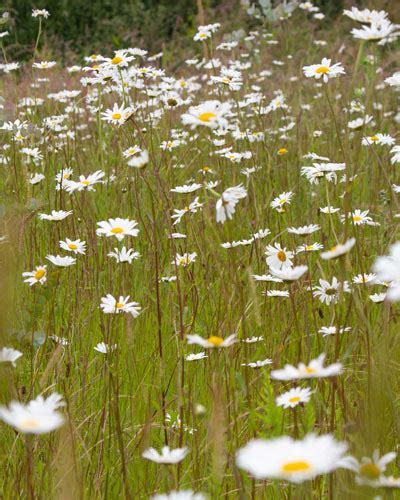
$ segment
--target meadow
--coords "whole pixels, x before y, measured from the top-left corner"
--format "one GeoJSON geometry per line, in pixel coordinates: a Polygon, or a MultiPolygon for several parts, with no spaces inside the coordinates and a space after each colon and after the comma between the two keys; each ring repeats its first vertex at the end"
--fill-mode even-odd
{"type": "Polygon", "coordinates": [[[7,22],[2,23],[0,169],[0,430],[1,498],[66,499],[343,499],[399,498],[400,370],[400,237],[399,46],[395,2],[386,2],[389,13],[376,1],[371,10],[349,7],[331,22],[312,2],[292,2],[268,13],[247,7],[254,24],[250,30],[230,31],[223,19],[198,27],[181,64],[164,65],[162,53],[148,53],[145,47],[126,47],[111,53],[89,53],[67,65],[43,56],[42,37],[53,18],[46,9],[31,12],[38,27],[29,60],[12,60],[7,50],[7,22]]]}

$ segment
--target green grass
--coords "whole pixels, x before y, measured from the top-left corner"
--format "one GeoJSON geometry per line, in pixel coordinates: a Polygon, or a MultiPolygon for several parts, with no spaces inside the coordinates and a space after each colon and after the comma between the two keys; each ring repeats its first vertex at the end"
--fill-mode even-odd
{"type": "MultiPolygon", "coordinates": [[[[398,167],[390,163],[389,146],[361,146],[361,137],[379,132],[395,135],[396,93],[392,87],[376,88],[393,70],[397,46],[365,47],[364,55],[372,54],[376,62],[369,64],[362,59],[353,83],[358,43],[349,33],[353,23],[342,17],[334,28],[314,34],[315,22],[298,12],[293,19],[277,26],[272,35],[280,44],[271,46],[261,37],[219,57],[226,61],[248,51],[253,68],[243,71],[244,86],[237,93],[205,85],[191,96],[194,105],[212,98],[232,101],[240,128],[265,132],[264,142],[234,141],[229,133],[224,144],[237,152],[252,151],[252,159],[234,163],[215,154],[210,129],[183,127],[180,117],[188,106],[169,111],[161,105],[141,109],[121,127],[110,127],[95,111],[69,115],[65,123],[76,137],[60,140],[59,133],[48,131],[17,143],[10,132],[1,135],[7,164],[1,166],[1,233],[9,237],[1,246],[1,344],[24,352],[16,367],[1,366],[1,404],[15,399],[27,402],[40,394],[61,393],[65,401],[66,424],[55,432],[29,438],[0,423],[2,481],[0,491],[1,498],[144,498],[174,489],[194,489],[216,498],[372,498],[389,492],[358,487],[351,472],[341,470],[298,485],[277,481],[256,481],[235,466],[235,452],[253,437],[304,436],[309,432],[330,433],[349,444],[350,452],[359,458],[378,448],[382,454],[397,449],[399,430],[399,306],[373,303],[367,296],[384,288],[354,285],[352,294],[341,294],[338,305],[322,305],[307,289],[321,278],[347,280],[362,272],[369,272],[377,255],[384,255],[399,236],[399,202],[390,185],[398,182],[398,167]],[[255,283],[251,275],[268,273],[264,254],[266,245],[276,241],[294,251],[304,238],[287,233],[286,228],[318,223],[322,229],[303,241],[320,242],[327,248],[354,235],[357,245],[342,260],[322,261],[317,252],[297,254],[294,262],[310,266],[305,278],[291,285],[255,283]],[[274,369],[315,358],[325,351],[328,364],[340,359],[346,370],[337,378],[284,383],[269,379],[270,365],[256,370],[241,364],[272,357],[274,369]],[[170,193],[172,187],[205,180],[218,180],[217,193],[243,182],[249,195],[238,203],[233,219],[222,225],[215,222],[215,196],[205,189],[189,194],[170,193]],[[76,265],[64,269],[48,264],[48,282],[28,287],[20,274],[46,262],[45,255],[67,255],[58,245],[66,237],[87,241],[87,255],[78,255],[76,265]],[[311,151],[346,165],[347,176],[358,175],[354,181],[312,185],[299,173],[301,167],[312,163],[302,156],[311,151]],[[188,363],[183,356],[203,349],[186,345],[187,334],[227,336],[236,332],[240,340],[259,335],[263,341],[207,351],[208,359],[188,363]],[[101,169],[116,180],[95,186],[96,191],[70,194],[55,190],[55,174],[67,166],[74,169],[74,178],[101,169]],[[323,89],[302,75],[302,66],[320,62],[326,56],[344,64],[347,74],[327,83],[332,110],[323,89]],[[235,106],[252,87],[259,84],[267,105],[280,88],[290,108],[261,115],[235,106]],[[115,238],[96,237],[96,223],[112,217],[138,220],[140,234],[119,244],[115,238]],[[143,307],[140,317],[103,314],[99,306],[105,294],[129,296],[143,307]],[[188,446],[191,453],[178,465],[162,466],[143,459],[140,454],[150,446],[160,449],[166,443],[172,448],[188,446]],[[354,117],[343,110],[362,86],[366,91],[359,98],[376,123],[350,135],[346,123],[354,117]],[[275,397],[296,384],[314,390],[310,402],[293,410],[276,407],[275,397]],[[366,209],[379,226],[356,226],[318,211],[329,203],[342,211],[366,209]],[[121,152],[136,143],[150,152],[150,162],[144,170],[130,169],[121,152]],[[171,129],[184,129],[192,139],[170,152],[160,150],[160,142],[171,138],[171,129]],[[142,255],[130,265],[117,263],[107,255],[113,248],[132,247],[142,255]],[[173,209],[186,207],[197,195],[204,204],[202,210],[185,216],[180,224],[172,226],[173,209]],[[249,245],[225,250],[220,243],[249,238],[256,230],[269,228],[272,234],[249,245]],[[271,200],[286,190],[296,193],[283,214],[269,208],[271,200]],[[73,215],[60,222],[39,220],[38,214],[54,210],[73,210],[73,215]],[[176,253],[197,252],[197,260],[186,268],[177,268],[171,263],[176,253]],[[350,325],[352,332],[323,338],[317,329],[330,325],[350,325]],[[25,161],[20,147],[39,147],[44,157],[37,165],[25,161]],[[103,356],[92,349],[100,341],[119,346],[114,352],[103,356]],[[290,290],[291,298],[267,298],[261,293],[268,289],[290,290]],[[27,182],[27,173],[41,172],[47,177],[35,187],[27,182]],[[297,123],[284,140],[277,130],[291,120],[297,123]],[[159,123],[149,123],[149,111],[163,110],[159,123]],[[239,170],[250,166],[262,167],[247,179],[239,170]],[[70,344],[62,347],[49,338],[53,335],[67,338],[70,344]],[[181,420],[180,428],[165,422],[166,413],[181,420]],[[184,241],[167,238],[175,230],[188,235],[184,241]],[[159,278],[177,274],[177,282],[163,283],[159,278]],[[312,45],[313,39],[328,39],[326,47],[312,45]],[[258,74],[268,68],[274,75],[260,80],[258,74]],[[216,175],[198,172],[207,164],[216,175]],[[284,146],[289,152],[282,157],[276,152],[284,146]],[[272,64],[276,59],[285,61],[284,67],[272,64]],[[311,104],[310,111],[300,109],[302,104],[311,104]],[[343,41],[347,50],[336,54],[343,41]],[[322,131],[322,137],[313,137],[314,130],[322,131]]],[[[65,75],[63,68],[30,72],[29,66],[18,82],[13,74],[4,76],[5,118],[27,120],[41,127],[43,117],[64,114],[65,105],[48,99],[30,115],[14,107],[18,99],[29,94],[45,98],[49,91],[81,88],[78,77],[65,75]],[[33,90],[26,85],[47,74],[50,81],[33,90]]],[[[100,94],[106,110],[123,97],[107,94],[105,86],[100,94]]],[[[129,88],[125,92],[137,102],[146,102],[145,93],[129,88]]],[[[181,76],[213,74],[211,70],[189,68],[181,76]]],[[[89,86],[76,100],[85,109],[85,94],[97,91],[89,86]]],[[[387,467],[397,477],[395,461],[387,467]]]]}

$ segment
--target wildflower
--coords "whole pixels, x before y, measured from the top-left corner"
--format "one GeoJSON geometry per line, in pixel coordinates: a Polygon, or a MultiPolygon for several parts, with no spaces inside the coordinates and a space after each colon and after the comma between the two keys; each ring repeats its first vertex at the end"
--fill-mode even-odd
{"type": "Polygon", "coordinates": [[[254,336],[242,340],[242,342],[250,344],[262,341],[263,339],[264,341],[263,337],[259,336],[254,336]]]}
{"type": "Polygon", "coordinates": [[[135,59],[135,57],[133,56],[127,56],[126,52],[124,50],[120,50],[115,52],[115,56],[114,57],[110,59],[108,58],[103,62],[101,66],[110,67],[125,67],[129,65],[127,64],[135,59]]]}
{"type": "Polygon", "coordinates": [[[362,139],[362,145],[368,146],[373,144],[380,145],[391,145],[395,143],[395,139],[389,135],[385,134],[378,133],[376,134],[371,136],[365,137],[362,139]]]}
{"type": "Polygon", "coordinates": [[[189,108],[188,113],[182,115],[181,118],[184,125],[191,125],[194,129],[198,124],[212,128],[221,127],[226,127],[228,123],[224,116],[230,111],[230,105],[227,103],[221,103],[218,101],[206,101],[197,106],[189,108]]]}
{"type": "Polygon", "coordinates": [[[204,203],[200,203],[198,197],[196,197],[194,201],[189,204],[189,205],[182,209],[174,209],[174,214],[170,218],[175,219],[173,225],[174,225],[178,224],[187,213],[197,213],[198,209],[202,207],[204,203]]]}
{"type": "Polygon", "coordinates": [[[244,447],[239,450],[236,457],[237,466],[247,471],[257,479],[282,479],[295,483],[299,483],[313,479],[319,475],[329,473],[342,466],[342,461],[347,448],[345,443],[336,442],[332,435],[317,436],[313,434],[309,434],[302,440],[297,441],[288,436],[284,436],[270,440],[258,439],[253,439],[244,447]]]}
{"type": "Polygon", "coordinates": [[[353,130],[357,130],[363,127],[369,123],[372,122],[373,118],[372,116],[366,115],[366,116],[358,118],[354,120],[349,121],[347,125],[348,127],[349,128],[353,130]]]}
{"type": "Polygon", "coordinates": [[[293,253],[286,250],[286,247],[283,249],[279,243],[275,243],[274,246],[270,245],[266,246],[266,253],[265,251],[267,265],[272,268],[279,269],[292,267],[293,264],[291,259],[293,259],[293,253]]]}
{"type": "Polygon", "coordinates": [[[335,326],[324,327],[326,326],[322,327],[318,330],[318,333],[321,333],[323,337],[324,337],[337,334],[339,330],[340,335],[341,334],[351,331],[351,327],[340,327],[339,329],[335,326]]]}
{"type": "Polygon", "coordinates": [[[236,334],[232,334],[224,339],[224,338],[217,336],[212,336],[206,339],[203,338],[198,335],[187,335],[186,338],[189,344],[195,344],[199,345],[204,348],[215,348],[228,347],[237,342],[237,338],[236,334]]]}
{"type": "Polygon", "coordinates": [[[171,450],[168,446],[164,446],[161,450],[161,453],[157,452],[154,448],[150,448],[146,450],[142,453],[142,457],[157,463],[162,464],[176,464],[182,461],[186,457],[189,452],[187,447],[182,448],[178,448],[171,450]]]}
{"type": "Polygon", "coordinates": [[[123,240],[125,236],[131,236],[136,237],[140,231],[135,227],[139,224],[136,221],[128,219],[116,218],[111,218],[107,221],[101,221],[96,224],[100,227],[95,231],[98,236],[104,235],[108,237],[115,236],[119,242],[123,240]]]}
{"type": "Polygon", "coordinates": [[[33,68],[40,69],[50,69],[56,65],[57,63],[54,61],[41,61],[43,62],[33,63],[33,68]]]}
{"type": "Polygon", "coordinates": [[[120,251],[118,248],[114,248],[114,251],[107,254],[107,256],[112,257],[116,259],[117,263],[122,263],[126,262],[130,265],[134,260],[139,258],[140,256],[139,252],[134,251],[132,248],[128,249],[124,246],[123,246],[120,251]]]}
{"type": "Polygon", "coordinates": [[[288,298],[290,295],[288,291],[276,290],[268,290],[267,292],[263,292],[263,295],[265,295],[268,297],[275,297],[288,298]]]}
{"type": "Polygon", "coordinates": [[[106,344],[103,342],[99,343],[93,348],[98,352],[104,354],[109,354],[107,353],[114,351],[116,348],[117,350],[117,344],[110,345],[106,344]]]}
{"type": "Polygon", "coordinates": [[[400,147],[398,144],[391,149],[391,153],[393,153],[394,154],[391,159],[391,163],[393,164],[400,163],[400,147]]]}
{"type": "Polygon", "coordinates": [[[338,302],[339,294],[341,290],[348,293],[351,291],[347,281],[345,281],[342,283],[338,281],[336,277],[333,276],[332,283],[322,279],[319,280],[320,286],[315,286],[313,293],[314,297],[318,297],[321,302],[328,305],[332,303],[335,304],[338,302]]]}
{"type": "Polygon", "coordinates": [[[391,76],[385,79],[385,83],[390,86],[397,87],[395,88],[400,88],[400,72],[396,72],[391,76]]]}
{"type": "Polygon", "coordinates": [[[192,253],[185,253],[181,255],[177,253],[174,261],[172,261],[172,264],[179,266],[186,267],[196,260],[197,255],[196,251],[192,253]]]}
{"type": "Polygon", "coordinates": [[[34,271],[21,273],[23,274],[21,275],[26,278],[23,282],[29,283],[30,287],[37,283],[43,284],[46,282],[47,278],[47,269],[46,271],[47,265],[42,265],[44,266],[37,266],[34,271]]]}
{"type": "Polygon", "coordinates": [[[32,9],[32,17],[35,18],[40,17],[44,17],[46,20],[50,15],[50,13],[45,9],[32,9]]]}
{"type": "Polygon", "coordinates": [[[390,452],[380,457],[379,450],[375,449],[373,453],[372,458],[368,457],[363,457],[360,462],[353,457],[347,457],[346,460],[349,469],[353,470],[356,474],[356,482],[361,485],[366,485],[372,487],[381,487],[380,481],[386,469],[387,464],[393,461],[396,457],[396,452],[390,452]]]}
{"type": "Polygon", "coordinates": [[[278,380],[282,380],[287,381],[300,379],[329,377],[338,375],[342,373],[342,363],[335,363],[325,367],[324,364],[325,355],[323,352],[319,357],[313,360],[307,365],[303,363],[299,363],[297,367],[287,364],[283,369],[277,370],[273,370],[271,373],[271,378],[278,380]]]}
{"type": "Polygon", "coordinates": [[[33,173],[29,179],[30,184],[35,185],[40,183],[46,177],[42,174],[38,173],[34,174],[33,173]]]}
{"type": "Polygon", "coordinates": [[[328,214],[332,214],[336,213],[340,211],[340,208],[336,208],[331,206],[325,206],[327,207],[322,207],[319,209],[321,213],[328,214]]]}
{"type": "Polygon", "coordinates": [[[299,404],[305,403],[309,401],[312,393],[312,391],[308,388],[295,387],[277,397],[276,402],[277,406],[282,406],[286,409],[287,408],[293,408],[299,404]]]}
{"type": "Polygon", "coordinates": [[[85,190],[92,191],[96,191],[93,187],[95,184],[105,182],[101,180],[105,176],[105,172],[99,170],[87,176],[80,175],[79,182],[71,181],[67,181],[65,184],[65,188],[67,192],[71,193],[75,191],[81,191],[85,190]]]}
{"type": "Polygon", "coordinates": [[[16,360],[20,358],[23,354],[19,351],[12,348],[4,347],[0,350],[0,363],[11,363],[14,368],[16,365],[16,360]]]}
{"type": "Polygon", "coordinates": [[[336,172],[344,170],[346,167],[345,163],[334,163],[328,162],[326,163],[314,163],[313,166],[306,166],[301,168],[301,175],[304,175],[311,184],[319,184],[319,181],[324,177],[328,182],[337,181],[337,177],[336,172]]]}
{"type": "Polygon", "coordinates": [[[299,279],[308,270],[308,266],[302,265],[301,266],[289,267],[284,267],[280,269],[278,268],[270,267],[270,271],[272,275],[284,281],[294,281],[299,279]]]}
{"type": "Polygon", "coordinates": [[[379,11],[366,9],[361,10],[354,6],[349,10],[344,10],[343,14],[355,21],[366,24],[378,24],[387,18],[388,14],[384,10],[379,11]]]}
{"type": "Polygon", "coordinates": [[[242,363],[241,366],[247,366],[253,368],[260,368],[269,365],[270,365],[274,362],[271,359],[267,358],[268,359],[260,360],[259,360],[255,362],[246,363],[242,363]]]}
{"type": "Polygon", "coordinates": [[[59,242],[60,248],[64,249],[64,250],[72,252],[76,254],[80,254],[84,255],[86,252],[86,242],[79,239],[77,240],[71,240],[67,237],[65,241],[61,241],[59,242]]]}
{"type": "Polygon", "coordinates": [[[221,196],[216,205],[216,221],[223,223],[228,219],[232,219],[233,215],[235,212],[235,207],[239,200],[247,196],[247,192],[241,184],[240,185],[226,189],[221,196]]]}
{"type": "Polygon", "coordinates": [[[377,258],[373,266],[373,272],[375,272],[379,280],[388,281],[393,282],[387,293],[387,297],[389,301],[396,301],[400,300],[400,241],[390,247],[390,252],[388,256],[381,256],[377,258]]]}
{"type": "Polygon", "coordinates": [[[125,297],[121,296],[119,297],[118,302],[111,294],[107,294],[106,297],[102,297],[100,307],[105,314],[110,314],[129,313],[135,318],[139,316],[141,308],[137,302],[129,302],[130,296],[125,297]]]}
{"type": "Polygon", "coordinates": [[[111,124],[121,126],[132,114],[133,110],[129,107],[124,107],[124,105],[119,106],[116,102],[111,110],[109,109],[102,113],[102,120],[106,121],[111,124]]]}
{"type": "Polygon", "coordinates": [[[194,183],[190,185],[188,185],[178,186],[174,188],[170,189],[170,192],[185,194],[193,192],[201,188],[202,186],[202,184],[194,183]]]}
{"type": "Polygon", "coordinates": [[[147,150],[142,151],[140,154],[133,157],[128,161],[128,166],[135,168],[140,169],[145,167],[149,161],[149,156],[147,150]]]}
{"type": "Polygon", "coordinates": [[[285,204],[290,204],[294,193],[292,192],[284,192],[274,199],[270,204],[271,208],[275,209],[279,212],[283,212],[286,210],[283,208],[285,204]]]}
{"type": "Polygon", "coordinates": [[[354,280],[352,280],[354,284],[363,284],[374,283],[376,279],[376,274],[374,273],[365,273],[363,274],[359,274],[352,279],[354,280]]]}
{"type": "Polygon", "coordinates": [[[297,247],[296,252],[297,253],[307,252],[318,251],[322,249],[323,249],[323,245],[317,242],[316,243],[308,244],[303,244],[297,247]]]}
{"type": "Polygon", "coordinates": [[[48,260],[53,264],[59,267],[68,267],[75,264],[76,263],[76,259],[72,257],[68,256],[62,257],[58,255],[57,256],[49,255],[45,257],[48,260]]]}
{"type": "Polygon", "coordinates": [[[354,38],[369,41],[376,41],[381,45],[383,40],[388,38],[393,35],[397,27],[388,20],[386,19],[382,19],[377,23],[373,23],[369,25],[365,25],[359,29],[354,28],[351,32],[354,38]]]}
{"type": "Polygon", "coordinates": [[[329,260],[340,257],[341,256],[346,254],[352,249],[356,242],[356,238],[351,238],[348,240],[343,244],[338,244],[333,247],[329,250],[320,254],[320,257],[324,260],[329,260]]]}
{"type": "Polygon", "coordinates": [[[380,303],[384,302],[387,296],[387,293],[385,292],[381,293],[377,293],[372,295],[369,295],[369,299],[373,302],[376,303],[380,303]]]}
{"type": "Polygon", "coordinates": [[[323,57],[321,64],[316,64],[308,66],[303,67],[303,71],[305,76],[309,78],[313,78],[318,79],[322,78],[326,84],[330,78],[334,78],[340,75],[346,73],[341,63],[338,63],[331,65],[331,60],[323,57]]]}
{"type": "Polygon", "coordinates": [[[201,353],[194,354],[190,354],[186,356],[185,355],[185,360],[188,361],[192,361],[199,360],[209,357],[204,353],[206,352],[199,352],[201,353]]]}
{"type": "Polygon", "coordinates": [[[298,228],[290,227],[288,228],[288,232],[293,234],[300,235],[308,235],[313,233],[319,230],[320,226],[316,224],[311,224],[311,225],[299,227],[298,228]]]}
{"type": "Polygon", "coordinates": [[[58,211],[52,210],[51,214],[45,214],[43,213],[39,214],[39,218],[42,220],[59,221],[63,220],[73,213],[72,210],[67,212],[62,210],[58,211]]]}
{"type": "Polygon", "coordinates": [[[64,424],[64,419],[60,412],[56,411],[59,407],[64,406],[61,396],[56,393],[54,393],[45,399],[41,395],[31,401],[26,405],[16,401],[12,401],[8,407],[0,406],[0,419],[13,427],[20,432],[30,434],[41,434],[53,431],[64,424]]]}

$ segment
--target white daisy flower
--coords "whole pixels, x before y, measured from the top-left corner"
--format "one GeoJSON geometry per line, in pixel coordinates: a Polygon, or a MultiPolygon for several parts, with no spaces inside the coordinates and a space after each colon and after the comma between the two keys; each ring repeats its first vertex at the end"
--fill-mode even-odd
{"type": "Polygon", "coordinates": [[[318,378],[336,376],[342,373],[342,363],[335,363],[325,367],[324,364],[325,354],[323,353],[317,358],[310,361],[308,365],[300,362],[297,367],[288,364],[282,369],[271,371],[271,378],[278,380],[282,380],[286,381],[311,378],[318,378]]]}
{"type": "Polygon", "coordinates": [[[199,345],[204,348],[211,348],[228,347],[234,344],[237,340],[237,334],[233,334],[225,338],[217,336],[212,336],[206,339],[197,335],[187,335],[186,338],[189,345],[194,344],[199,345]]]}
{"type": "Polygon", "coordinates": [[[153,448],[149,448],[142,453],[142,457],[157,463],[162,464],[176,464],[182,461],[186,457],[190,450],[186,447],[182,448],[178,448],[171,450],[168,446],[164,446],[161,450],[161,454],[153,448]]]}
{"type": "Polygon", "coordinates": [[[302,440],[297,441],[288,436],[284,436],[269,440],[259,439],[253,439],[237,452],[236,459],[237,466],[245,470],[258,479],[281,479],[300,484],[304,481],[313,479],[319,475],[329,473],[338,468],[343,466],[342,462],[347,448],[347,444],[336,442],[332,435],[317,436],[313,434],[309,434],[302,440]]]}
{"type": "Polygon", "coordinates": [[[111,218],[107,221],[101,221],[96,224],[100,227],[95,231],[98,236],[104,235],[108,237],[115,236],[119,241],[123,240],[125,236],[131,236],[136,237],[140,231],[135,227],[139,224],[136,221],[128,219],[116,218],[111,218]]]}
{"type": "Polygon", "coordinates": [[[0,350],[0,363],[11,363],[14,368],[16,365],[16,360],[20,358],[23,354],[19,351],[12,348],[4,347],[0,350]]]}
{"type": "Polygon", "coordinates": [[[312,391],[308,388],[295,387],[284,393],[280,395],[276,398],[276,402],[277,406],[283,406],[284,409],[296,407],[299,404],[305,403],[309,401],[311,397],[312,391]]]}
{"type": "Polygon", "coordinates": [[[53,431],[63,425],[64,419],[60,412],[56,411],[60,406],[64,406],[61,396],[55,393],[44,399],[41,395],[27,404],[26,405],[16,401],[12,401],[8,407],[0,406],[0,419],[13,427],[19,432],[29,434],[41,434],[53,431]]]}
{"type": "Polygon", "coordinates": [[[102,297],[100,307],[105,314],[110,314],[129,313],[135,318],[139,316],[141,308],[138,302],[129,302],[130,296],[125,297],[121,296],[119,297],[118,302],[111,294],[107,294],[106,297],[102,297]]]}

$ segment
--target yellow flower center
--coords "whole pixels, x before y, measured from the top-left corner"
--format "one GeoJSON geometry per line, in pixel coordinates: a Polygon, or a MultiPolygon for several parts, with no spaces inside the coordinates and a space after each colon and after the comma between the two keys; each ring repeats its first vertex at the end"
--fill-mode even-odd
{"type": "Polygon", "coordinates": [[[89,57],[93,60],[96,60],[97,58],[98,57],[94,54],[93,54],[89,57]]]}
{"type": "Polygon", "coordinates": [[[207,166],[205,166],[201,169],[205,172],[207,172],[211,169],[207,166]]]}
{"type": "Polygon", "coordinates": [[[370,139],[371,141],[375,142],[379,140],[379,137],[375,135],[373,136],[371,136],[370,139]]]}
{"type": "Polygon", "coordinates": [[[285,262],[287,258],[285,252],[281,250],[277,254],[278,259],[282,262],[285,262]]]}
{"type": "Polygon", "coordinates": [[[78,247],[76,244],[72,243],[71,242],[68,246],[68,248],[72,250],[76,250],[78,247]]]}
{"type": "Polygon", "coordinates": [[[371,480],[376,479],[380,476],[381,472],[380,468],[376,465],[372,463],[368,463],[360,466],[360,473],[364,476],[371,480]]]}
{"type": "Polygon", "coordinates": [[[116,65],[122,62],[123,60],[124,59],[118,56],[114,57],[111,61],[112,64],[115,65],[116,65]]]}
{"type": "Polygon", "coordinates": [[[353,216],[353,221],[356,222],[362,221],[362,217],[358,216],[353,216]]]}
{"type": "Polygon", "coordinates": [[[316,373],[317,370],[315,369],[316,368],[306,367],[305,371],[307,372],[305,373],[311,374],[316,373]]]}
{"type": "Polygon", "coordinates": [[[86,186],[90,184],[90,182],[88,180],[85,180],[81,181],[82,186],[83,185],[87,185],[86,186]]]}
{"type": "Polygon", "coordinates": [[[26,418],[28,419],[25,419],[20,422],[20,426],[24,429],[30,430],[28,429],[34,429],[38,428],[40,424],[39,424],[38,420],[32,419],[26,418]]]}
{"type": "Polygon", "coordinates": [[[285,473],[292,473],[309,471],[311,469],[311,465],[308,463],[304,461],[292,461],[294,462],[289,462],[285,464],[283,464],[281,470],[285,473]]]}
{"type": "Polygon", "coordinates": [[[216,114],[212,112],[205,112],[201,114],[198,117],[199,120],[205,122],[210,122],[212,118],[215,118],[216,116],[216,114]]]}
{"type": "Polygon", "coordinates": [[[124,304],[119,302],[116,303],[116,308],[119,309],[123,308],[124,306],[124,304]]]}
{"type": "Polygon", "coordinates": [[[285,148],[281,148],[278,150],[278,154],[280,155],[284,155],[289,151],[285,148]]]}
{"type": "Polygon", "coordinates": [[[324,66],[320,66],[320,67],[316,69],[316,73],[321,74],[328,74],[330,70],[329,67],[324,66]]]}
{"type": "Polygon", "coordinates": [[[295,403],[299,401],[300,401],[300,397],[298,396],[294,396],[296,397],[289,398],[288,402],[289,401],[291,403],[295,403]]]}
{"type": "Polygon", "coordinates": [[[34,277],[36,280],[40,280],[46,273],[46,272],[44,269],[40,269],[35,272],[34,277]]]}
{"type": "Polygon", "coordinates": [[[207,339],[209,343],[216,347],[220,346],[223,343],[224,339],[220,337],[216,336],[212,336],[207,339]]]}
{"type": "Polygon", "coordinates": [[[114,120],[120,120],[122,116],[120,113],[115,113],[113,114],[112,114],[111,118],[114,120]]]}
{"type": "Polygon", "coordinates": [[[305,249],[307,250],[305,251],[309,251],[313,250],[313,245],[306,245],[305,249]]]}
{"type": "Polygon", "coordinates": [[[124,229],[120,227],[115,227],[111,229],[111,233],[116,234],[120,234],[124,232],[124,229]]]}

